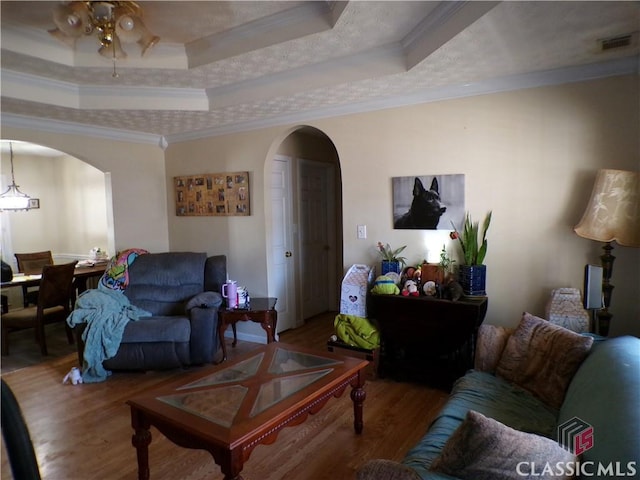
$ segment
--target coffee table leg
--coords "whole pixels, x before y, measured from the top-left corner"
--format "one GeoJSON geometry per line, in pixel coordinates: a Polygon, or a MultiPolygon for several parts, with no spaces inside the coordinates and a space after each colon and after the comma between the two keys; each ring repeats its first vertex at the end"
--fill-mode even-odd
{"type": "Polygon", "coordinates": [[[224,480],[244,480],[240,473],[243,467],[243,462],[241,456],[241,449],[237,449],[224,452],[219,452],[211,451],[217,464],[220,465],[221,470],[224,475],[224,480]]]}
{"type": "Polygon", "coordinates": [[[358,374],[358,379],[356,383],[352,384],[351,398],[354,406],[354,429],[357,434],[361,434],[363,429],[363,404],[366,398],[366,393],[363,387],[362,374],[361,370],[358,374]]]}
{"type": "Polygon", "coordinates": [[[138,465],[138,480],[149,480],[150,474],[148,456],[148,448],[152,438],[149,424],[141,413],[136,411],[132,410],[132,424],[134,428],[134,433],[132,437],[132,444],[136,449],[138,465]]]}

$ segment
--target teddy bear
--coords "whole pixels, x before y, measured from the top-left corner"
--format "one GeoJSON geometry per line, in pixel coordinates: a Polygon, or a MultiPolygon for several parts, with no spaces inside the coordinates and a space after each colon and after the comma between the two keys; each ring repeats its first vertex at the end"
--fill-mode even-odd
{"type": "Polygon", "coordinates": [[[83,382],[82,376],[79,368],[77,367],[72,367],[71,369],[65,376],[62,383],[65,384],[70,381],[73,385],[80,384],[84,383],[83,382]]]}
{"type": "Polygon", "coordinates": [[[402,295],[405,296],[419,296],[419,293],[417,283],[413,280],[407,280],[404,285],[404,287],[402,291],[402,295]]]}
{"type": "Polygon", "coordinates": [[[384,295],[396,295],[401,292],[393,279],[384,275],[377,277],[371,290],[371,293],[375,294],[384,295]]]}

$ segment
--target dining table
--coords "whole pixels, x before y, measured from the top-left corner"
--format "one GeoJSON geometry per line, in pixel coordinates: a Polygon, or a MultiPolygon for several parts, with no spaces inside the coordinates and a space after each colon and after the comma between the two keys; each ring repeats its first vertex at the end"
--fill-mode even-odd
{"type": "MultiPolygon", "coordinates": [[[[90,278],[101,277],[105,272],[107,265],[105,262],[104,264],[85,265],[76,266],[74,273],[74,285],[78,295],[86,290],[87,290],[87,283],[90,278]]],[[[28,286],[39,286],[42,275],[40,274],[32,274],[28,275],[20,273],[14,273],[11,281],[3,282],[0,284],[0,288],[4,289],[6,288],[28,286]]]]}

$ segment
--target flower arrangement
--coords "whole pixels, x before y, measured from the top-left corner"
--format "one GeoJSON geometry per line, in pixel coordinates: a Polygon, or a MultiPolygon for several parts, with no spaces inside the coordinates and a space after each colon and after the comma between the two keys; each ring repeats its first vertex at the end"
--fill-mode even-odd
{"type": "Polygon", "coordinates": [[[384,261],[395,262],[399,262],[403,267],[406,263],[406,258],[398,255],[406,248],[406,245],[399,248],[395,250],[392,249],[388,243],[385,245],[380,242],[377,243],[377,248],[384,261]]]}
{"type": "Polygon", "coordinates": [[[490,210],[485,218],[481,230],[478,222],[472,222],[471,218],[468,212],[465,217],[462,233],[460,233],[452,222],[453,230],[450,234],[450,238],[454,240],[458,240],[462,249],[463,255],[464,265],[468,265],[473,266],[478,265],[482,265],[487,251],[487,243],[486,234],[491,221],[492,212],[490,210]],[[477,239],[481,234],[481,242],[477,239]]]}

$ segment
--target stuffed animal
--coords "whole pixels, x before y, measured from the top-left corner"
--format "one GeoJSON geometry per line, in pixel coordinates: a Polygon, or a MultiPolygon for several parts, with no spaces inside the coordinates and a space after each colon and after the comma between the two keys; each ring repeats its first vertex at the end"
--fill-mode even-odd
{"type": "Polygon", "coordinates": [[[371,293],[375,294],[384,295],[396,295],[401,292],[393,279],[384,275],[377,277],[371,290],[371,293]]]}
{"type": "Polygon", "coordinates": [[[65,376],[62,383],[65,384],[69,381],[74,385],[78,384],[82,384],[83,382],[82,376],[79,368],[77,367],[72,367],[72,368],[65,376]]]}
{"type": "Polygon", "coordinates": [[[423,290],[426,296],[436,296],[437,292],[436,282],[432,281],[427,281],[423,286],[423,290]]]}
{"type": "Polygon", "coordinates": [[[419,293],[417,283],[413,280],[407,280],[404,285],[402,292],[401,292],[403,296],[419,296],[419,293]]]}

